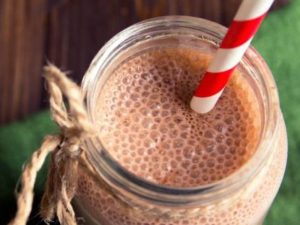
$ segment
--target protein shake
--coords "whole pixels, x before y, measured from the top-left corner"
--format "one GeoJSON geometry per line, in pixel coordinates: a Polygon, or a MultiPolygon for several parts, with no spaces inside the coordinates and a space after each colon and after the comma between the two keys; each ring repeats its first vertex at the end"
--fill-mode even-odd
{"type": "MultiPolygon", "coordinates": [[[[221,181],[240,170],[256,153],[262,133],[262,125],[265,119],[261,111],[257,94],[245,77],[242,69],[236,71],[214,110],[204,115],[199,115],[190,109],[189,102],[195,89],[215,51],[216,47],[208,41],[186,37],[181,40],[172,37],[159,40],[145,42],[144,46],[128,52],[118,59],[115,67],[106,74],[105,84],[100,88],[93,106],[95,110],[93,116],[104,149],[125,170],[139,178],[158,185],[173,188],[195,188],[221,181]]],[[[96,223],[107,225],[140,224],[163,225],[250,224],[259,224],[263,218],[277,191],[283,175],[286,159],[286,140],[284,125],[280,124],[281,134],[264,168],[247,184],[241,190],[237,190],[221,200],[210,204],[180,206],[179,208],[144,202],[120,189],[112,193],[82,169],[80,173],[77,202],[80,202],[80,208],[96,223]]]]}

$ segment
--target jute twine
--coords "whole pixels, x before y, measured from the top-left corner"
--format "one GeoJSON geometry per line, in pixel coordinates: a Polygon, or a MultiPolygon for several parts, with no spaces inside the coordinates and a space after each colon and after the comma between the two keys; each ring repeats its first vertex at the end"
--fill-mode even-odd
{"type": "MultiPolygon", "coordinates": [[[[80,148],[82,141],[86,138],[94,134],[92,126],[88,119],[80,89],[76,84],[67,78],[65,74],[52,64],[48,64],[44,69],[47,86],[50,97],[50,107],[53,118],[60,128],[62,134],[53,136],[46,136],[40,148],[34,152],[26,166],[24,167],[21,178],[21,189],[17,196],[17,211],[15,217],[8,225],[25,225],[31,212],[33,200],[33,189],[37,173],[43,165],[47,155],[52,152],[52,159],[51,166],[48,172],[46,187],[42,200],[41,207],[41,216],[47,222],[52,221],[56,215],[61,225],[77,225],[74,211],[70,202],[75,194],[77,182],[77,177],[78,159],[90,165],[83,149],[80,148]],[[63,95],[67,98],[68,107],[65,105],[63,95]]],[[[89,166],[90,171],[94,169],[89,166]]]]}

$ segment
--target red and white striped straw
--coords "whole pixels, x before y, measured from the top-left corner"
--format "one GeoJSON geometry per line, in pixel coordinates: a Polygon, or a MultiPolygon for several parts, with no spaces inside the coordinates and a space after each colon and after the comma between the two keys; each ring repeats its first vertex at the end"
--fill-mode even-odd
{"type": "Polygon", "coordinates": [[[268,11],[274,0],[244,0],[241,4],[221,44],[208,68],[195,92],[190,104],[191,108],[198,113],[206,113],[212,110],[222,93],[234,69],[238,65],[260,25],[268,11]]]}

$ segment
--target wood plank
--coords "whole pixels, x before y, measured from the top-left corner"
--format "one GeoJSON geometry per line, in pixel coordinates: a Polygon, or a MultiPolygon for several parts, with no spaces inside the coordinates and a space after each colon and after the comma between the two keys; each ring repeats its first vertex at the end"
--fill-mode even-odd
{"type": "Polygon", "coordinates": [[[8,120],[9,111],[10,107],[10,103],[9,99],[11,98],[10,89],[10,77],[12,76],[13,62],[13,52],[12,50],[14,42],[14,31],[13,27],[14,21],[13,21],[15,12],[12,4],[9,4],[9,0],[1,0],[0,3],[0,44],[1,49],[0,54],[0,74],[1,78],[0,83],[0,108],[1,106],[0,115],[0,124],[8,120]]]}
{"type": "Polygon", "coordinates": [[[1,64],[0,72],[1,76],[1,81],[0,85],[1,93],[0,97],[1,111],[0,123],[8,122],[24,116],[36,111],[40,108],[41,85],[41,70],[44,47],[44,31],[46,14],[45,13],[45,7],[46,0],[19,1],[17,0],[1,0],[1,4],[3,12],[1,12],[0,28],[1,44],[0,58],[1,64]]]}
{"type": "Polygon", "coordinates": [[[87,4],[83,1],[68,1],[62,6],[53,8],[50,15],[48,37],[46,53],[48,59],[64,69],[70,69],[72,72],[72,76],[76,81],[80,81],[89,64],[94,56],[104,43],[110,39],[115,34],[129,25],[135,22],[132,4],[130,4],[130,0],[122,1],[115,0],[108,2],[104,0],[90,0],[90,4],[87,4]]]}
{"type": "Polygon", "coordinates": [[[242,0],[227,0],[225,1],[221,1],[222,13],[221,11],[222,16],[221,21],[222,19],[222,24],[226,25],[224,26],[229,26],[240,4],[242,0]]]}

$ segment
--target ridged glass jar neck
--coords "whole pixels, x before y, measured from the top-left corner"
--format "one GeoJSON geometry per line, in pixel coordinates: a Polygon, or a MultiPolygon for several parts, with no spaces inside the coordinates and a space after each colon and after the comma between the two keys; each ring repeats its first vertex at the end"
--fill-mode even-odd
{"type": "MultiPolygon", "coordinates": [[[[273,143],[278,131],[278,124],[279,106],[276,86],[271,73],[261,56],[253,48],[249,48],[239,68],[244,71],[256,94],[259,102],[262,120],[262,128],[259,145],[255,153],[249,161],[237,171],[228,177],[217,182],[211,184],[190,188],[174,188],[152,183],[130,173],[118,164],[102,146],[100,137],[86,141],[88,151],[90,155],[92,162],[97,169],[100,177],[108,182],[112,187],[130,195],[156,204],[173,206],[192,205],[205,205],[218,200],[223,199],[240,189],[256,175],[261,170],[271,154],[273,143]]],[[[203,19],[183,16],[169,16],[155,18],[138,23],[126,29],[115,36],[100,50],[92,62],[84,77],[82,84],[82,88],[86,98],[88,114],[93,122],[97,119],[94,117],[95,107],[99,91],[105,83],[105,74],[110,74],[108,71],[113,67],[114,59],[118,57],[133,46],[149,40],[165,36],[187,36],[206,41],[217,47],[226,31],[226,28],[218,24],[203,19]]]]}

